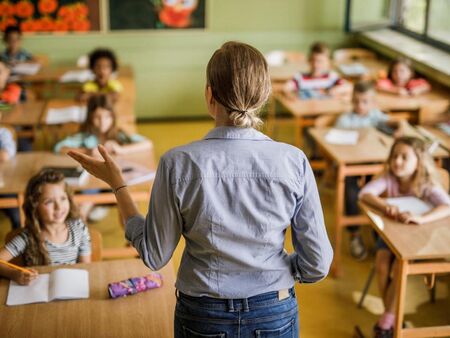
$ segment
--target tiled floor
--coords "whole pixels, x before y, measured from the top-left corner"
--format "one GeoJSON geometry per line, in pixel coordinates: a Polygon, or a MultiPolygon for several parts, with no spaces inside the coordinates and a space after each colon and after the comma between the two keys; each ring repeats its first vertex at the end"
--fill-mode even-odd
{"type": "MultiPolygon", "coordinates": [[[[301,329],[302,337],[311,337],[316,338],[327,337],[351,337],[355,326],[360,325],[367,337],[371,337],[371,328],[377,317],[366,310],[357,308],[352,298],[352,292],[361,290],[372,266],[372,256],[363,262],[356,262],[349,255],[346,241],[344,241],[343,256],[344,275],[337,280],[330,277],[319,283],[311,285],[297,285],[296,290],[300,309],[301,329]]],[[[437,300],[435,304],[429,303],[428,292],[422,281],[422,277],[418,276],[408,280],[406,311],[406,320],[417,326],[428,325],[442,325],[450,323],[450,299],[449,295],[450,283],[450,276],[444,276],[438,279],[437,286],[437,300]]],[[[152,139],[155,146],[157,159],[170,148],[196,140],[204,136],[213,125],[211,122],[167,122],[138,125],[139,132],[152,139]]],[[[111,210],[109,216],[101,222],[90,225],[101,231],[105,248],[124,245],[125,241],[121,227],[118,223],[117,210],[111,210]]],[[[319,181],[319,186],[329,237],[333,236],[333,218],[334,190],[323,188],[319,181]]],[[[287,142],[293,140],[293,130],[287,126],[277,130],[275,137],[279,140],[287,142]]],[[[172,262],[176,270],[179,265],[184,244],[182,240],[174,253],[172,262]]],[[[4,235],[9,229],[9,225],[0,214],[0,240],[4,235]]],[[[364,228],[365,239],[372,247],[373,241],[369,228],[364,228]]],[[[377,296],[376,284],[374,280],[370,290],[371,295],[377,296]]],[[[289,232],[286,241],[286,247],[289,252],[292,248],[289,232]]],[[[141,212],[145,212],[147,205],[140,205],[141,212]]]]}

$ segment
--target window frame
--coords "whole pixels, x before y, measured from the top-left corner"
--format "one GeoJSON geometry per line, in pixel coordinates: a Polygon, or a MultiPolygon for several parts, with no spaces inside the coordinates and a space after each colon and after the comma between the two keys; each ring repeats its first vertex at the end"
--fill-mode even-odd
{"type": "Polygon", "coordinates": [[[360,30],[353,30],[351,24],[351,14],[352,0],[346,0],[345,19],[345,32],[349,33],[352,32],[361,32],[381,28],[389,28],[411,37],[415,39],[445,51],[450,52],[450,44],[440,40],[435,39],[429,36],[428,32],[429,28],[429,20],[431,4],[432,0],[426,0],[426,8],[424,13],[425,17],[425,25],[423,33],[418,33],[406,28],[402,23],[403,19],[401,10],[405,0],[390,0],[391,2],[389,17],[390,24],[383,24],[368,26],[360,30]]]}

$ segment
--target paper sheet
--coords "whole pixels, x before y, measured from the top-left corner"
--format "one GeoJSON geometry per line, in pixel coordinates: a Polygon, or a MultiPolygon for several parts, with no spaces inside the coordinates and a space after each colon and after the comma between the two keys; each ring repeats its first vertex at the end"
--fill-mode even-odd
{"type": "Polygon", "coordinates": [[[60,77],[59,81],[64,83],[67,82],[79,82],[81,83],[94,79],[94,74],[88,69],[86,70],[75,70],[69,71],[65,73],[60,77]]]}
{"type": "Polygon", "coordinates": [[[326,135],[325,134],[325,139],[328,143],[332,144],[341,145],[356,145],[358,141],[359,133],[358,131],[350,130],[330,129],[326,135]]]}
{"type": "Polygon", "coordinates": [[[420,199],[412,196],[405,196],[407,197],[387,198],[386,200],[388,204],[396,206],[399,208],[400,212],[409,212],[415,215],[421,215],[431,210],[432,206],[420,199]]]}
{"type": "Polygon", "coordinates": [[[17,305],[33,303],[44,302],[48,302],[48,298],[49,274],[41,274],[33,281],[27,286],[20,285],[13,281],[10,281],[10,283],[6,305],[17,305]]]}
{"type": "Polygon", "coordinates": [[[52,284],[50,288],[49,295],[49,301],[56,299],[80,299],[89,298],[89,275],[87,270],[77,269],[60,269],[54,270],[51,274],[52,284]]]}
{"type": "Polygon", "coordinates": [[[12,72],[13,74],[26,75],[33,75],[37,74],[41,67],[42,66],[38,63],[20,63],[12,67],[12,72]]]}
{"type": "Polygon", "coordinates": [[[339,65],[339,69],[342,73],[343,74],[347,76],[358,76],[366,74],[368,71],[366,67],[363,64],[359,63],[352,63],[350,64],[343,64],[339,65]]]}
{"type": "Polygon", "coordinates": [[[50,108],[47,113],[46,120],[46,124],[60,124],[72,122],[81,123],[85,121],[87,113],[86,107],[76,106],[70,106],[62,108],[50,108]]]}

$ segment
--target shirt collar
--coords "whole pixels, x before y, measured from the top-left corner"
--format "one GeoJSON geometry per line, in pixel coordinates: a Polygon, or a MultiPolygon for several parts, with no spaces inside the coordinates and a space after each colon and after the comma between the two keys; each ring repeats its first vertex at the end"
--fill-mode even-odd
{"type": "Polygon", "coordinates": [[[213,139],[237,139],[254,140],[258,141],[263,140],[271,140],[269,137],[258,131],[253,128],[243,128],[231,126],[220,126],[222,127],[217,127],[213,129],[205,136],[204,140],[213,139]]]}

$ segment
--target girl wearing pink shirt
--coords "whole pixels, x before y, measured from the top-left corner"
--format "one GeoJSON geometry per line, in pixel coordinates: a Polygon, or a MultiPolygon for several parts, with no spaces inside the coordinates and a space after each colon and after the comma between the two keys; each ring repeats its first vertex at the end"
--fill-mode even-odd
{"type": "MultiPolygon", "coordinates": [[[[382,175],[368,183],[361,191],[359,195],[360,200],[385,213],[385,215],[406,224],[412,223],[421,224],[435,221],[450,216],[450,197],[435,177],[434,165],[423,141],[413,137],[403,137],[396,140],[391,149],[386,165],[386,169],[382,175]],[[434,208],[421,216],[414,215],[409,212],[400,212],[398,207],[389,204],[380,195],[388,197],[415,196],[431,204],[434,208]]],[[[389,337],[393,336],[394,315],[396,299],[397,271],[395,264],[394,255],[383,241],[379,239],[377,245],[376,262],[375,262],[378,279],[378,286],[384,302],[385,312],[374,327],[375,337],[389,337]]]]}

